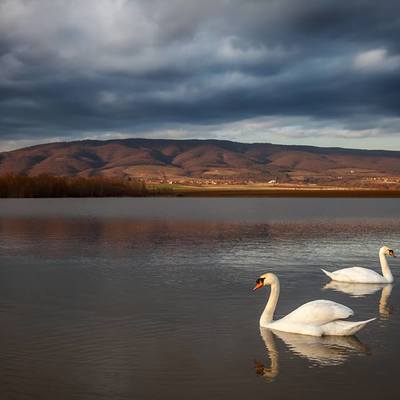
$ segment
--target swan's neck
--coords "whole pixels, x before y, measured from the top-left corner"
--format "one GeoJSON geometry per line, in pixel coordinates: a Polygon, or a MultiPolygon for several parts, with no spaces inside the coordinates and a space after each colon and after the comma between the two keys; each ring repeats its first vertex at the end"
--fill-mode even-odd
{"type": "Polygon", "coordinates": [[[271,321],[272,323],[274,313],[277,303],[279,297],[280,289],[279,281],[277,279],[276,282],[272,283],[271,286],[271,290],[269,298],[265,308],[261,316],[260,321],[260,326],[267,326],[271,321]]]}
{"type": "Polygon", "coordinates": [[[379,254],[379,255],[381,266],[383,276],[386,278],[389,283],[392,283],[393,281],[393,277],[386,258],[384,251],[380,251],[379,254]]]}

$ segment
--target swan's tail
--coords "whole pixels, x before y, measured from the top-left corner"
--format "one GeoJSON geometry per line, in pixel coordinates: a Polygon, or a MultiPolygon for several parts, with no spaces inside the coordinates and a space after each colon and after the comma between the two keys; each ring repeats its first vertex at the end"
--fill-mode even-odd
{"type": "Polygon", "coordinates": [[[332,272],[327,271],[321,268],[321,269],[326,275],[332,279],[334,279],[333,276],[332,272]]]}
{"type": "Polygon", "coordinates": [[[324,336],[325,335],[348,336],[353,335],[360,330],[367,324],[377,318],[373,318],[363,321],[347,321],[339,320],[328,323],[322,326],[324,336]]]}

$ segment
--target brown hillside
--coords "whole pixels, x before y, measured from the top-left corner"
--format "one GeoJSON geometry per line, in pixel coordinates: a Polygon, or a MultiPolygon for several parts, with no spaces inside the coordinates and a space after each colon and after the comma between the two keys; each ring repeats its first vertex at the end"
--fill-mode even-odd
{"type": "Polygon", "coordinates": [[[75,142],[47,144],[6,152],[0,154],[0,175],[11,174],[33,176],[44,174],[63,176],[83,176],[138,177],[149,180],[164,179],[201,179],[266,181],[277,178],[283,182],[310,180],[316,182],[331,182],[339,179],[353,181],[395,178],[400,176],[400,152],[358,150],[335,148],[322,148],[306,146],[289,146],[266,144],[249,144],[212,140],[167,140],[127,139],[125,140],[97,141],[88,140],[75,142]]]}

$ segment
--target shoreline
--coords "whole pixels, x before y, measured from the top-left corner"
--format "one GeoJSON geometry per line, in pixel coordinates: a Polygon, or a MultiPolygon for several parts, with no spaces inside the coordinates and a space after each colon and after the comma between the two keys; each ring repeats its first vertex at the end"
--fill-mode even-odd
{"type": "Polygon", "coordinates": [[[336,188],[317,189],[305,188],[251,188],[247,189],[239,188],[213,188],[202,187],[198,188],[186,188],[172,189],[170,193],[166,193],[150,194],[149,197],[293,197],[338,198],[400,198],[400,190],[382,189],[358,189],[336,188]]]}
{"type": "Polygon", "coordinates": [[[400,189],[378,188],[348,187],[313,185],[290,184],[272,185],[259,184],[249,185],[216,185],[192,186],[180,184],[176,184],[168,185],[163,184],[159,185],[147,185],[148,191],[147,196],[154,197],[291,197],[340,198],[371,198],[375,197],[380,198],[396,198],[400,197],[400,189]]]}
{"type": "Polygon", "coordinates": [[[262,198],[352,198],[400,198],[400,190],[362,190],[333,189],[321,190],[299,189],[295,190],[291,189],[258,189],[238,190],[233,189],[219,190],[197,189],[195,190],[175,190],[168,192],[149,192],[144,195],[118,195],[70,196],[66,195],[58,196],[0,196],[0,199],[10,200],[15,199],[47,199],[51,198],[55,199],[78,198],[177,198],[181,197],[188,198],[247,198],[253,198],[257,197],[262,198]]]}
{"type": "Polygon", "coordinates": [[[67,177],[41,176],[35,177],[13,176],[12,175],[0,177],[0,198],[65,198],[150,197],[206,197],[211,198],[222,197],[278,197],[295,198],[299,197],[324,198],[400,198],[400,189],[399,185],[375,187],[340,186],[315,184],[294,184],[284,183],[271,185],[263,183],[247,184],[208,184],[190,185],[182,183],[147,183],[136,180],[120,180],[102,177],[67,177]]]}

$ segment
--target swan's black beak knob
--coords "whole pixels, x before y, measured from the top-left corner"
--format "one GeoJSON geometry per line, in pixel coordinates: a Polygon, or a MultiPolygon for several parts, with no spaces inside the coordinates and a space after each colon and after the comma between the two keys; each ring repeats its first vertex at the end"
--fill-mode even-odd
{"type": "Polygon", "coordinates": [[[393,250],[390,249],[389,251],[389,255],[395,258],[396,256],[393,250]]]}
{"type": "Polygon", "coordinates": [[[262,287],[263,287],[264,283],[264,278],[258,278],[256,281],[256,285],[254,286],[253,291],[254,291],[262,287]]]}

